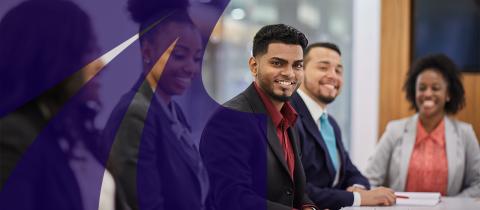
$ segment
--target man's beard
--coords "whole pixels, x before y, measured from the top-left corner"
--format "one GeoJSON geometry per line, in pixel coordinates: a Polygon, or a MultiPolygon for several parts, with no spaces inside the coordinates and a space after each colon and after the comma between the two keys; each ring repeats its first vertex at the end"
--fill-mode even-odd
{"type": "Polygon", "coordinates": [[[269,96],[275,100],[283,102],[287,102],[290,101],[291,96],[281,95],[277,95],[272,91],[268,90],[270,91],[267,91],[267,93],[269,96]]]}
{"type": "Polygon", "coordinates": [[[335,99],[337,97],[327,97],[323,96],[319,95],[321,96],[317,96],[317,99],[326,104],[328,104],[332,103],[335,99]]]}
{"type": "Polygon", "coordinates": [[[267,95],[271,98],[277,101],[283,102],[287,102],[290,101],[291,96],[282,95],[278,95],[273,92],[273,90],[268,88],[268,85],[264,84],[265,83],[261,80],[259,80],[259,86],[260,86],[262,90],[264,90],[267,95]]]}

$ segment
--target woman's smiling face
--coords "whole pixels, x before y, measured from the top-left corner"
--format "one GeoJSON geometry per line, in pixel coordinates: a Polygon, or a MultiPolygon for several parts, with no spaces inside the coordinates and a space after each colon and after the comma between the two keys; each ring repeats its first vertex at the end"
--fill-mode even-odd
{"type": "Polygon", "coordinates": [[[445,79],[439,71],[433,68],[429,68],[420,73],[417,78],[416,83],[416,89],[415,100],[418,112],[422,116],[427,117],[431,117],[437,115],[445,115],[445,104],[449,101],[448,90],[448,84],[445,79]]]}

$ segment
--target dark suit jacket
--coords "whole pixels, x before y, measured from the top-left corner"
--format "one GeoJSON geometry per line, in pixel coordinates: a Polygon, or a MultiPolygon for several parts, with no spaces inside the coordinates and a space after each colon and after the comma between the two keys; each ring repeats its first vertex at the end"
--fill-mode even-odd
{"type": "Polygon", "coordinates": [[[204,162],[210,175],[211,191],[210,195],[217,209],[241,210],[248,209],[261,209],[290,210],[294,208],[300,208],[306,204],[313,204],[305,194],[305,176],[299,156],[299,149],[297,143],[298,135],[292,128],[288,130],[295,155],[295,169],[293,180],[289,174],[283,153],[282,147],[276,134],[276,130],[270,117],[266,115],[266,109],[252,83],[248,89],[226,103],[220,108],[215,113],[207,124],[202,137],[200,149],[204,162]]]}
{"type": "MultiPolygon", "coordinates": [[[[171,122],[161,107],[149,85],[145,81],[140,87],[138,91],[132,90],[124,96],[114,110],[107,124],[105,136],[108,139],[115,138],[109,161],[109,167],[116,180],[120,183],[120,187],[126,195],[128,204],[134,209],[203,209],[199,182],[195,168],[200,160],[198,152],[196,160],[189,157],[186,151],[180,146],[181,142],[177,135],[171,128],[171,122]]],[[[178,115],[182,124],[188,126],[184,116],[179,106],[175,104],[178,115]]]]}
{"type": "Polygon", "coordinates": [[[357,169],[351,161],[348,154],[345,150],[342,142],[340,128],[334,119],[329,114],[328,118],[334,130],[341,163],[340,176],[337,185],[332,187],[335,177],[335,173],[333,165],[329,156],[327,148],[316,124],[302,98],[296,92],[292,97],[292,105],[299,114],[300,118],[297,122],[297,128],[299,132],[302,151],[303,155],[302,160],[304,166],[307,179],[307,192],[310,197],[320,209],[328,208],[329,209],[338,209],[345,206],[351,206],[353,203],[353,193],[345,191],[350,185],[359,184],[369,188],[370,186],[368,181],[357,169]]]}
{"type": "Polygon", "coordinates": [[[1,177],[0,190],[0,209],[8,209],[29,210],[36,209],[83,210],[83,205],[79,187],[76,179],[68,163],[68,159],[57,143],[56,138],[48,138],[56,136],[44,129],[48,121],[41,113],[39,108],[36,102],[31,102],[0,119],[0,173],[1,177]],[[42,138],[37,138],[40,133],[44,133],[42,138]]]}
{"type": "Polygon", "coordinates": [[[13,170],[25,151],[35,139],[47,122],[47,120],[41,113],[36,102],[31,102],[15,111],[8,114],[0,119],[0,189],[7,180],[13,170]]]}

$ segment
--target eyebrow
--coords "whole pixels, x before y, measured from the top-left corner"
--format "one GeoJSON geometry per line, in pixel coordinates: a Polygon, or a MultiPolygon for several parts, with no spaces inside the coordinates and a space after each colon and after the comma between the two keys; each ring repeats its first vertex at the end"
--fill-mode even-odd
{"type": "MultiPolygon", "coordinates": [[[[270,60],[277,60],[287,63],[289,62],[285,59],[277,57],[271,57],[270,60]]],[[[294,63],[302,62],[305,60],[301,59],[300,60],[296,60],[292,62],[294,63]]]]}
{"type": "MultiPolygon", "coordinates": [[[[178,43],[176,46],[176,48],[183,49],[181,50],[185,50],[189,51],[194,49],[190,49],[188,46],[178,43]]],[[[200,47],[198,50],[197,48],[195,52],[201,51],[202,50],[200,47]]]]}
{"type": "MultiPolygon", "coordinates": [[[[332,64],[328,61],[320,61],[316,63],[322,64],[326,64],[330,65],[332,64]]],[[[343,65],[342,64],[338,64],[337,67],[339,67],[343,68],[343,65]]]]}

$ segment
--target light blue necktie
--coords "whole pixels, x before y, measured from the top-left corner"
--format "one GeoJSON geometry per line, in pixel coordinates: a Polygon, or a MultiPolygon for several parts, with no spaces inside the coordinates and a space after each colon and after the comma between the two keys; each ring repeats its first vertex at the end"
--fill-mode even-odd
{"type": "Polygon", "coordinates": [[[328,115],[324,112],[320,118],[320,132],[327,147],[330,158],[331,159],[336,172],[338,172],[339,162],[338,155],[338,151],[336,145],[336,141],[334,131],[328,119],[328,115]]]}

